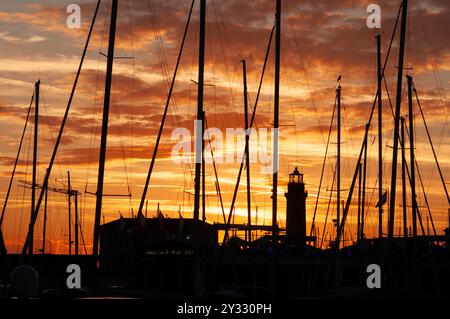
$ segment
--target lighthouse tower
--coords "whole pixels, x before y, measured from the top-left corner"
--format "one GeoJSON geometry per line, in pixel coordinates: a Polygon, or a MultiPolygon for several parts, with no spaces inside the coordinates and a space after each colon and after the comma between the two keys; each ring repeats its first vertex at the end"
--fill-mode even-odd
{"type": "Polygon", "coordinates": [[[305,191],[305,186],[303,180],[303,176],[296,167],[293,173],[289,175],[288,191],[285,194],[287,202],[286,209],[286,235],[289,242],[294,243],[300,246],[304,246],[306,243],[306,199],[308,195],[307,191],[305,191]]]}

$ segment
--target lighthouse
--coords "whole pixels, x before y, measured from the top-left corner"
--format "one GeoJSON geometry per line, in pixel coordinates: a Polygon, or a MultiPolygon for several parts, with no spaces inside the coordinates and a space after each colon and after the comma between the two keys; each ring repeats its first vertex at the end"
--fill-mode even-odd
{"type": "Polygon", "coordinates": [[[305,191],[305,186],[303,180],[303,174],[299,172],[297,166],[294,171],[289,176],[288,190],[285,195],[287,201],[286,210],[286,235],[289,242],[294,243],[300,246],[304,246],[306,243],[306,199],[308,195],[307,191],[305,191]]]}

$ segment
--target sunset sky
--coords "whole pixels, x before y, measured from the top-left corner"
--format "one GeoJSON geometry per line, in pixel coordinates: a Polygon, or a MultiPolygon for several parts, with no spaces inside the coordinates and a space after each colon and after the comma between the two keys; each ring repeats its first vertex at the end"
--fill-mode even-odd
{"type": "MultiPolygon", "coordinates": [[[[289,174],[298,166],[304,177],[308,193],[307,210],[308,232],[311,223],[334,102],[337,76],[342,75],[343,116],[342,125],[342,197],[346,198],[376,90],[376,33],[382,33],[383,58],[387,50],[401,0],[378,0],[382,13],[381,30],[368,28],[366,7],[374,0],[283,0],[282,11],[280,126],[280,156],[278,202],[279,226],[285,227],[285,193],[289,174]]],[[[109,128],[105,188],[106,194],[132,194],[131,198],[104,197],[102,223],[136,213],[154,146],[191,1],[167,0],[119,0],[116,47],[113,80],[109,128]]],[[[0,132],[3,145],[0,149],[0,203],[3,204],[35,81],[41,80],[38,182],[42,181],[67,102],[95,7],[96,0],[80,0],[82,27],[78,29],[68,29],[66,7],[75,1],[25,1],[0,0],[0,132]]],[[[224,129],[244,127],[241,59],[247,59],[250,111],[253,107],[270,32],[274,22],[275,1],[208,0],[205,60],[205,109],[209,127],[224,129]]],[[[67,184],[67,170],[71,173],[72,187],[82,193],[80,201],[84,239],[89,252],[92,240],[95,197],[84,192],[96,192],[105,70],[108,36],[111,1],[104,0],[101,5],[69,117],[51,177],[50,187],[64,188],[67,184]]],[[[446,181],[450,179],[450,136],[448,128],[450,80],[450,2],[442,0],[410,0],[406,49],[405,72],[413,77],[446,181]]],[[[192,132],[197,106],[197,81],[198,23],[198,1],[196,1],[171,104],[147,198],[149,217],[155,215],[158,202],[165,216],[178,218],[178,208],[186,219],[193,215],[194,164],[177,164],[172,161],[171,151],[176,142],[171,136],[174,129],[185,128],[192,132]]],[[[2,229],[10,252],[20,251],[26,234],[30,213],[30,191],[21,187],[19,181],[31,181],[33,116],[31,116],[2,229]]],[[[448,222],[446,198],[418,110],[415,103],[416,155],[437,232],[442,233],[448,222]]],[[[49,192],[47,247],[53,253],[67,253],[67,196],[49,192]]],[[[377,156],[377,117],[374,116],[369,135],[366,236],[375,235],[377,228],[377,156]]],[[[261,164],[251,165],[251,180],[253,223],[269,225],[271,221],[271,175],[261,173],[261,164]]],[[[269,128],[273,122],[274,52],[272,47],[258,106],[255,128],[269,128]]],[[[317,215],[317,224],[321,237],[336,158],[336,136],[334,128],[317,215]]],[[[384,188],[390,188],[393,121],[387,94],[384,90],[384,188]]],[[[238,161],[217,165],[226,214],[228,214],[239,167],[238,161]]],[[[207,222],[223,222],[212,164],[206,164],[207,222]]],[[[395,100],[398,47],[397,34],[386,71],[386,79],[392,104],[395,100]]],[[[243,176],[236,206],[236,222],[244,222],[246,217],[246,184],[243,176]]],[[[356,206],[351,207],[345,239],[355,239],[356,206]]],[[[35,231],[35,250],[41,247],[43,222],[41,210],[35,231]]],[[[425,224],[428,214],[419,180],[417,190],[420,209],[425,224]]],[[[401,226],[401,182],[397,187],[397,215],[395,233],[401,226]]],[[[251,141],[254,151],[261,151],[263,142],[255,137],[251,141]]],[[[401,114],[407,116],[406,79],[401,114]]],[[[233,149],[228,143],[224,151],[216,150],[216,156],[225,155],[233,149]]],[[[387,205],[383,230],[387,233],[387,205]]],[[[326,232],[329,239],[332,227],[329,222],[326,232]]],[[[334,206],[328,220],[336,217],[334,206]]]]}

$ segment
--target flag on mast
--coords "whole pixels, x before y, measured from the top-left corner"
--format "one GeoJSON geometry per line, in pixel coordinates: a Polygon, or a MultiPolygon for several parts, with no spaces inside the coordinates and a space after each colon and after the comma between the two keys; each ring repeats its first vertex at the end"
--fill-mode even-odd
{"type": "Polygon", "coordinates": [[[382,205],[386,204],[387,200],[387,192],[385,191],[382,195],[381,202],[379,201],[376,205],[375,207],[378,208],[380,206],[384,206],[382,205]]]}

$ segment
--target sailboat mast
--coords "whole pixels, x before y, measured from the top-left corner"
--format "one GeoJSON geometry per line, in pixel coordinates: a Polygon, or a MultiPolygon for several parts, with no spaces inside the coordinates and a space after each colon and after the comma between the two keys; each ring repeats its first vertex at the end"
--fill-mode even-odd
{"type": "Polygon", "coordinates": [[[79,235],[78,210],[78,192],[76,191],[72,193],[74,193],[74,202],[75,216],[74,235],[75,251],[75,255],[78,256],[79,254],[79,235]]]}
{"type": "Polygon", "coordinates": [[[68,247],[69,255],[73,254],[72,253],[72,234],[71,215],[71,195],[72,189],[71,191],[70,173],[71,172],[67,171],[68,181],[67,196],[68,194],[68,247]]]}
{"type": "Polygon", "coordinates": [[[45,255],[46,234],[47,221],[47,217],[48,199],[48,184],[45,188],[44,203],[44,207],[43,226],[43,231],[42,250],[42,254],[45,255]]]}
{"type": "Polygon", "coordinates": [[[204,77],[204,67],[205,45],[205,33],[206,11],[206,0],[200,0],[200,19],[199,23],[200,28],[199,35],[199,46],[198,79],[197,109],[197,119],[195,151],[195,179],[194,181],[195,185],[194,204],[194,220],[199,220],[200,191],[200,182],[202,150],[202,143],[199,139],[203,139],[202,133],[203,131],[203,99],[204,77]]]}
{"type": "Polygon", "coordinates": [[[340,179],[341,181],[341,87],[339,84],[338,87],[336,91],[337,97],[337,207],[337,222],[336,226],[338,230],[339,229],[340,223],[340,209],[341,209],[340,205],[341,203],[340,198],[341,192],[340,188],[341,184],[340,179]]]}
{"type": "Polygon", "coordinates": [[[202,221],[206,223],[206,186],[205,175],[206,177],[205,170],[205,159],[204,155],[205,141],[203,138],[205,131],[205,124],[206,120],[205,117],[206,115],[204,110],[202,113],[202,157],[201,155],[202,161],[201,166],[202,186],[202,221]]]}
{"type": "Polygon", "coordinates": [[[246,132],[245,137],[245,150],[246,166],[247,188],[247,203],[248,221],[247,219],[248,233],[247,238],[248,242],[251,242],[251,205],[250,182],[250,171],[249,148],[249,130],[248,107],[247,84],[246,60],[242,60],[243,70],[244,102],[244,110],[245,132],[246,132]]]}
{"type": "Polygon", "coordinates": [[[361,238],[361,200],[362,180],[362,163],[359,163],[358,166],[358,206],[357,225],[357,240],[358,242],[361,238]]]}
{"type": "Polygon", "coordinates": [[[275,62],[275,80],[274,103],[274,120],[273,127],[274,125],[273,148],[273,177],[272,204],[272,235],[275,237],[278,231],[277,228],[277,200],[278,166],[278,139],[279,117],[279,96],[280,74],[280,58],[281,36],[281,0],[277,0],[276,7],[276,29],[275,62]]]}
{"type": "Polygon", "coordinates": [[[404,135],[405,128],[405,121],[404,117],[401,117],[401,138],[402,142],[401,146],[402,162],[402,202],[403,222],[403,231],[405,239],[408,235],[407,228],[407,205],[406,184],[406,164],[405,149],[406,145],[405,140],[405,133],[404,135]]]}
{"type": "Polygon", "coordinates": [[[377,90],[378,112],[378,189],[379,194],[378,204],[379,202],[378,211],[378,237],[382,239],[382,227],[383,205],[381,204],[383,199],[383,153],[382,122],[382,81],[383,73],[381,55],[381,36],[379,33],[376,37],[377,45],[377,84],[378,88],[377,90]]]}
{"type": "Polygon", "coordinates": [[[97,257],[99,246],[99,236],[102,208],[103,189],[107,139],[109,110],[110,106],[110,100],[112,77],[114,53],[116,25],[117,16],[118,0],[112,0],[112,4],[110,24],[109,41],[108,47],[107,64],[105,83],[105,88],[101,138],[100,151],[98,175],[98,179],[96,197],[96,203],[94,227],[93,250],[93,255],[97,257]]]}
{"type": "Polygon", "coordinates": [[[391,180],[390,201],[389,214],[388,237],[393,239],[394,233],[394,228],[396,189],[397,167],[398,148],[401,105],[404,61],[405,42],[406,34],[406,27],[408,7],[408,0],[403,0],[402,5],[402,15],[400,39],[399,54],[398,71],[397,86],[396,99],[395,116],[394,118],[395,122],[394,131],[393,152],[392,167],[391,180]]]}
{"type": "MultiPolygon", "coordinates": [[[[34,126],[34,130],[33,155],[32,174],[31,197],[31,212],[30,223],[34,212],[36,200],[36,186],[37,164],[37,160],[38,138],[39,114],[39,103],[40,83],[39,79],[35,84],[35,103],[34,126]]],[[[31,239],[29,247],[29,254],[31,255],[33,254],[34,238],[34,226],[31,232],[31,239]]]]}
{"type": "MultiPolygon", "coordinates": [[[[363,176],[362,197],[361,218],[361,229],[360,234],[362,239],[364,238],[365,214],[366,191],[367,177],[367,155],[368,147],[367,142],[368,138],[368,134],[366,134],[365,137],[366,141],[365,144],[363,162],[363,176]]],[[[368,132],[370,126],[368,122],[366,125],[366,132],[368,132]]]]}
{"type": "MultiPolygon", "coordinates": [[[[408,107],[409,127],[410,149],[410,162],[411,190],[413,228],[413,236],[416,237],[417,235],[417,203],[415,183],[415,163],[414,140],[414,116],[412,100],[412,77],[407,74],[408,94],[408,107]]],[[[404,145],[406,140],[403,140],[404,145]]]]}

